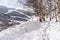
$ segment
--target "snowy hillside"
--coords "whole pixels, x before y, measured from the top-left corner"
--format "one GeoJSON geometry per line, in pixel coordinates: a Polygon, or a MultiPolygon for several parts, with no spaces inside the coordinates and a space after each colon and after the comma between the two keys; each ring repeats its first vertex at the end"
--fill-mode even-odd
{"type": "Polygon", "coordinates": [[[33,18],[26,22],[19,25],[14,25],[14,26],[7,29],[1,32],[0,31],[1,36],[0,34],[0,40],[60,40],[59,36],[60,36],[59,32],[60,33],[59,31],[60,27],[59,28],[60,25],[58,21],[57,23],[55,22],[46,20],[46,21],[41,23],[41,21],[40,23],[37,17],[33,17],[33,18]]]}
{"type": "Polygon", "coordinates": [[[5,6],[0,5],[0,30],[3,30],[8,28],[9,27],[14,26],[12,25],[17,25],[27,21],[34,15],[34,13],[29,11],[31,9],[27,10],[28,8],[25,10],[24,8],[24,10],[20,8],[20,10],[18,6],[18,8],[9,8],[5,6]]]}
{"type": "MultiPolygon", "coordinates": [[[[47,19],[46,17],[46,20],[41,22],[39,21],[39,17],[35,16],[35,13],[32,6],[31,8],[25,5],[27,0],[0,0],[0,40],[60,40],[60,22],[56,22],[55,18],[51,19],[51,20],[50,22],[49,18],[50,17],[52,17],[50,14],[49,17],[47,19]]],[[[55,5],[54,1],[53,3],[54,0],[53,1],[49,0],[47,3],[47,0],[45,0],[43,3],[46,10],[44,10],[41,12],[45,11],[46,11],[47,14],[47,10],[49,14],[49,10],[51,15],[52,12],[52,14],[55,13],[56,10],[51,11],[53,12],[50,11],[49,6],[51,7],[49,3],[48,5],[49,1],[52,2],[52,9],[54,9],[55,5]]],[[[56,16],[55,14],[53,15],[55,17],[56,16]]],[[[44,14],[43,16],[45,17],[44,14]]],[[[36,6],[35,4],[34,6],[36,6]]],[[[39,8],[40,8],[40,7],[39,6],[39,8]]],[[[45,13],[46,12],[44,12],[44,13],[45,13]]],[[[41,16],[41,15],[40,14],[40,16],[41,16]]],[[[46,16],[47,16],[48,15],[46,15],[46,16]]]]}

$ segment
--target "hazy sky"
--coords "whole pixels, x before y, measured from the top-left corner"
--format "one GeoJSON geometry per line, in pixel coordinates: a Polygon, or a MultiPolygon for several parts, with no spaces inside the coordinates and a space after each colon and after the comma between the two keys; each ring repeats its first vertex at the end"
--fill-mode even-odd
{"type": "Polygon", "coordinates": [[[22,6],[22,4],[24,4],[25,3],[25,0],[19,0],[19,2],[18,2],[18,0],[0,0],[0,5],[4,5],[4,6],[11,7],[11,8],[21,7],[22,6]],[[20,2],[20,3],[19,3],[20,2]],[[23,3],[22,3],[23,2],[23,3]]]}

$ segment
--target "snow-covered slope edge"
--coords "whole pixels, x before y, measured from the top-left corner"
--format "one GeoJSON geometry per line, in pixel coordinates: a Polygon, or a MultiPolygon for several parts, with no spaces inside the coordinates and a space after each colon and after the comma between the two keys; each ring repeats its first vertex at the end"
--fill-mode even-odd
{"type": "MultiPolygon", "coordinates": [[[[28,21],[26,23],[23,23],[19,25],[16,25],[1,32],[0,32],[0,40],[7,40],[8,39],[8,40],[14,40],[25,33],[25,32],[30,31],[30,29],[29,30],[26,30],[24,27],[26,25],[30,22],[32,21],[33,23],[35,23],[32,21],[33,18],[28,21]],[[7,38],[8,37],[8,38],[7,38]]],[[[36,18],[35,18],[36,21],[36,18]]],[[[31,26],[31,25],[30,26],[31,26]]],[[[28,27],[28,26],[27,26],[28,27]]],[[[28,28],[27,28],[28,29],[28,28]]]]}

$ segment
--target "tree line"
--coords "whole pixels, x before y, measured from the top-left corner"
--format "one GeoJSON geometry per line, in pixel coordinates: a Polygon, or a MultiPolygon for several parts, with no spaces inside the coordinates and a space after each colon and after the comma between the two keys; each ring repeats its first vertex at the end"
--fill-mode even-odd
{"type": "Polygon", "coordinates": [[[56,22],[60,21],[60,0],[27,0],[27,5],[28,7],[32,7],[33,8],[35,12],[35,16],[39,16],[40,20],[39,18],[40,22],[47,20],[46,19],[47,17],[48,19],[49,17],[50,21],[54,18],[56,19],[56,22]]]}

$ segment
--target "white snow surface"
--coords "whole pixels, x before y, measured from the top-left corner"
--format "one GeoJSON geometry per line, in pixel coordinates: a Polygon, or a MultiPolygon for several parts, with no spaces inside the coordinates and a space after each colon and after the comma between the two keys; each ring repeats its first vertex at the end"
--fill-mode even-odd
{"type": "Polygon", "coordinates": [[[60,40],[60,23],[58,22],[53,21],[55,20],[49,21],[47,20],[43,22],[39,22],[38,18],[39,19],[40,18],[36,17],[32,16],[34,17],[30,19],[30,20],[19,25],[14,25],[14,26],[7,29],[1,32],[0,33],[0,40],[60,40]]]}

